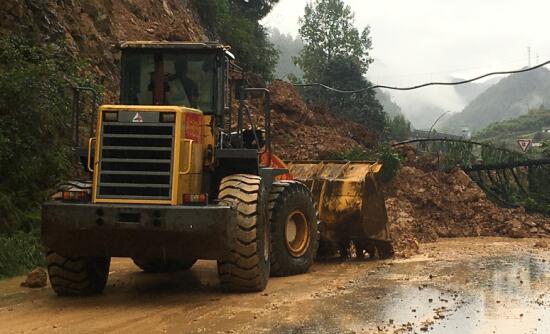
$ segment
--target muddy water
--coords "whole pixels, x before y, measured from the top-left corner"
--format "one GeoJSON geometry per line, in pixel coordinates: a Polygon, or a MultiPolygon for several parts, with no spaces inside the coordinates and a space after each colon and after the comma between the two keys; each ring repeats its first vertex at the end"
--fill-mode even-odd
{"type": "Polygon", "coordinates": [[[325,299],[312,309],[308,319],[298,324],[280,324],[271,328],[272,332],[287,333],[430,332],[435,333],[550,333],[550,272],[548,263],[544,256],[522,253],[504,256],[494,255],[444,261],[427,259],[389,265],[348,285],[343,294],[325,299]]]}
{"type": "Polygon", "coordinates": [[[317,263],[309,274],[292,277],[272,279],[266,291],[258,294],[220,294],[214,263],[200,263],[189,272],[167,275],[145,275],[126,260],[114,259],[108,286],[104,295],[88,298],[57,298],[50,289],[30,290],[18,287],[22,277],[0,282],[0,333],[300,333],[550,333],[550,250],[533,248],[536,240],[480,239],[445,240],[421,246],[423,254],[407,260],[317,263]]]}

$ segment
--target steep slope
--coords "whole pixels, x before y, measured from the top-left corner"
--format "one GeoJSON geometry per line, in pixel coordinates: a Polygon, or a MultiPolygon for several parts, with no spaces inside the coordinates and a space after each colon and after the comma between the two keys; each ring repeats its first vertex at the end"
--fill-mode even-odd
{"type": "Polygon", "coordinates": [[[550,105],[550,71],[542,67],[541,69],[530,72],[512,75],[502,79],[499,83],[489,88],[470,103],[462,112],[450,116],[443,122],[440,128],[451,133],[459,134],[462,127],[468,127],[474,131],[478,131],[492,123],[516,117],[526,113],[530,107],[537,107],[542,104],[550,105]]]}
{"type": "MultiPolygon", "coordinates": [[[[295,87],[288,82],[276,80],[268,87],[271,93],[271,111],[274,153],[286,160],[309,160],[328,159],[339,153],[347,152],[357,148],[361,149],[374,146],[376,138],[365,126],[336,117],[331,111],[319,108],[311,109],[301,98],[295,87]]],[[[263,124],[263,117],[261,113],[261,100],[252,100],[251,105],[256,124],[263,124]]]]}
{"type": "Polygon", "coordinates": [[[184,40],[197,41],[207,39],[194,11],[185,0],[75,0],[37,1],[3,0],[0,15],[0,35],[17,34],[34,37],[43,42],[64,41],[74,56],[90,62],[98,78],[107,88],[106,98],[112,102],[118,95],[118,71],[117,66],[119,55],[115,47],[118,42],[128,40],[184,40]]]}

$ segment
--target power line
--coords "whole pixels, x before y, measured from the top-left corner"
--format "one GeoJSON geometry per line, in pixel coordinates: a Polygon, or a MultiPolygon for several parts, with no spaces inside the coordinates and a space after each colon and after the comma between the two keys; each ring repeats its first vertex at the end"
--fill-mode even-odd
{"type": "Polygon", "coordinates": [[[430,86],[453,86],[465,84],[469,83],[491,76],[513,74],[528,72],[545,66],[550,64],[550,60],[538,65],[519,70],[509,71],[492,72],[471,79],[454,82],[433,82],[407,87],[397,87],[382,85],[376,85],[356,90],[342,90],[331,87],[320,83],[300,84],[296,84],[293,86],[300,87],[320,87],[337,93],[348,94],[354,94],[376,89],[383,89],[403,91],[407,91],[414,90],[430,86]]]}

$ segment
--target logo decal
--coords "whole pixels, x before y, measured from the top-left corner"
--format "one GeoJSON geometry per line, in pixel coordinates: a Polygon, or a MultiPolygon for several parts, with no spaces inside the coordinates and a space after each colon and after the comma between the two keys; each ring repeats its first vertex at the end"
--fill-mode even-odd
{"type": "Polygon", "coordinates": [[[139,112],[137,112],[134,117],[133,116],[132,122],[137,123],[141,123],[143,122],[143,118],[139,112]]]}

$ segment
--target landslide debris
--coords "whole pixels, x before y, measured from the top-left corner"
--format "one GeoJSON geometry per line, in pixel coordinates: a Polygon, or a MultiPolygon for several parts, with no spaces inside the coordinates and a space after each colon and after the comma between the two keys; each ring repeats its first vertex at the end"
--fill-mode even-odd
{"type": "Polygon", "coordinates": [[[540,214],[527,214],[523,208],[503,208],[490,201],[485,194],[466,173],[459,169],[447,172],[437,170],[433,162],[414,153],[414,148],[407,147],[401,150],[405,153],[405,163],[396,178],[386,186],[386,201],[392,237],[398,255],[406,257],[418,252],[418,242],[430,242],[442,237],[508,236],[517,238],[530,237],[550,237],[550,218],[540,214]]]}
{"type": "Polygon", "coordinates": [[[270,91],[270,102],[274,143],[274,152],[284,160],[314,160],[330,158],[333,154],[350,151],[355,148],[362,148],[372,146],[376,139],[365,126],[360,124],[338,118],[325,108],[311,108],[303,101],[295,87],[287,82],[276,80],[268,87],[270,91]]]}

